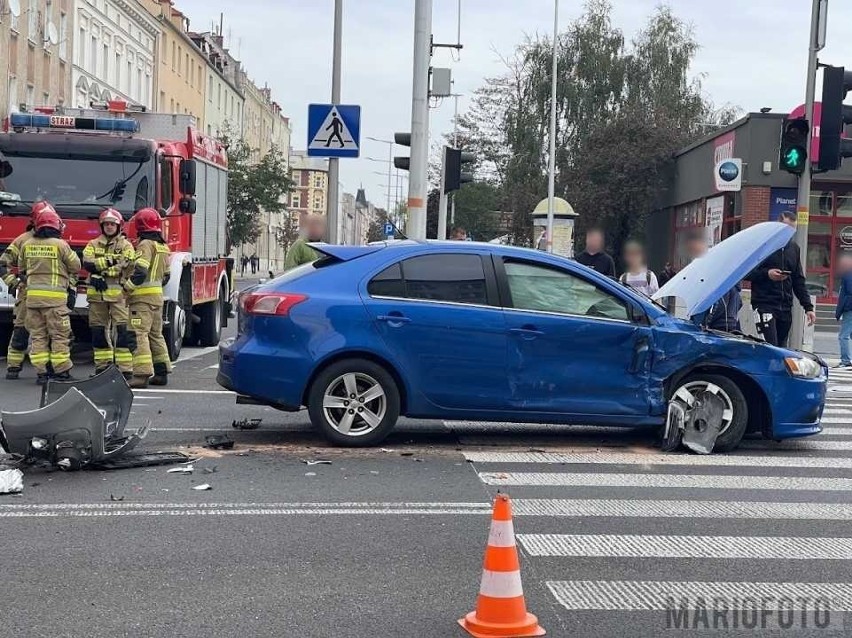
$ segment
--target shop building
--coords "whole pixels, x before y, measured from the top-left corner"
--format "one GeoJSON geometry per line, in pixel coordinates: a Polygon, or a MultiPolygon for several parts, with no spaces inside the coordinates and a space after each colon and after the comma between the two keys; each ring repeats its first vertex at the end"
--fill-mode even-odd
{"type": "MultiPolygon", "coordinates": [[[[742,229],[764,221],[775,220],[781,212],[797,210],[797,177],[778,168],[779,148],[783,114],[765,113],[750,113],[738,121],[699,140],[677,153],[667,187],[661,192],[658,207],[649,217],[647,227],[651,265],[659,271],[668,261],[678,269],[686,265],[685,242],[696,232],[705,232],[710,242],[715,243],[742,229]],[[730,192],[717,191],[715,169],[720,161],[737,158],[742,161],[740,190],[730,192]]],[[[848,161],[839,170],[813,175],[807,255],[806,259],[808,288],[820,304],[833,304],[836,300],[838,281],[835,270],[839,259],[846,251],[852,253],[852,161],[848,161]]]]}

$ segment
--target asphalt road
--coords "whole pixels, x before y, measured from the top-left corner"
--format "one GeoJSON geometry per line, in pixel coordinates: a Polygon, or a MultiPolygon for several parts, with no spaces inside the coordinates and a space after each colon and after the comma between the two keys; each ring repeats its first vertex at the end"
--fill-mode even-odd
{"type": "MultiPolygon", "coordinates": [[[[668,596],[686,596],[690,604],[708,592],[734,606],[747,594],[831,599],[831,623],[842,621],[852,602],[852,374],[837,376],[825,433],[805,442],[781,444],[750,440],[737,454],[705,457],[657,454],[650,434],[629,430],[406,421],[381,450],[328,449],[310,430],[306,413],[288,414],[260,407],[235,405],[234,396],[215,385],[216,353],[185,349],[167,388],[137,392],[130,426],[153,422],[146,449],[179,450],[199,457],[190,476],[167,473],[168,467],[68,474],[28,469],[21,496],[0,496],[4,587],[0,636],[299,637],[463,637],[455,620],[475,607],[492,497],[500,490],[512,495],[527,605],[551,636],[688,636],[696,631],[671,629],[668,596]],[[205,434],[229,432],[236,442],[234,450],[218,452],[202,448],[205,434]],[[260,430],[235,431],[232,420],[263,418],[260,430]],[[322,459],[332,464],[307,465],[302,461],[322,459]],[[192,490],[206,482],[213,491],[192,490]]],[[[5,410],[35,408],[39,395],[30,370],[16,383],[0,381],[0,405],[5,410]]],[[[796,628],[787,635],[844,635],[796,628]]],[[[723,635],[754,634],[743,629],[723,635]]]]}

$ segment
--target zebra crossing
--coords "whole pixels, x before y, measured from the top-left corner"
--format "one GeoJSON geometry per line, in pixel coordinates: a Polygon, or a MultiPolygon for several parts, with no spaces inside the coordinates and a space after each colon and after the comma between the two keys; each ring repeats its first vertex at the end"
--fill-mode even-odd
{"type": "Polygon", "coordinates": [[[542,589],[555,602],[566,627],[594,623],[597,635],[661,635],[668,629],[720,629],[711,625],[680,627],[676,622],[694,623],[696,610],[717,611],[717,620],[741,622],[740,630],[785,630],[783,611],[789,603],[807,626],[792,626],[792,635],[824,635],[829,628],[849,636],[852,630],[852,457],[852,370],[831,373],[823,433],[815,437],[787,442],[751,440],[735,453],[724,455],[663,454],[651,449],[612,449],[574,446],[566,450],[472,451],[463,453],[490,491],[502,490],[513,496],[518,544],[524,555],[525,585],[542,589]],[[765,625],[749,625],[754,609],[770,610],[754,617],[765,625]],[[719,615],[717,605],[723,605],[725,616],[719,615]]]}

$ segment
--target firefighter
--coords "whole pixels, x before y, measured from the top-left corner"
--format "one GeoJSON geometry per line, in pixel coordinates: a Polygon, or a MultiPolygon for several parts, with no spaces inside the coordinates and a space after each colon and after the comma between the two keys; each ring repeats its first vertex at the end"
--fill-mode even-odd
{"type": "Polygon", "coordinates": [[[53,372],[52,377],[58,380],[72,380],[70,372],[73,366],[70,354],[70,312],[76,301],[76,287],[81,261],[61,236],[63,225],[59,215],[51,209],[45,209],[36,217],[34,237],[24,244],[19,264],[20,276],[27,286],[26,307],[26,326],[32,338],[30,359],[37,372],[37,384],[44,385],[48,379],[48,363],[52,365],[53,372]]]}
{"type": "Polygon", "coordinates": [[[147,207],[137,211],[133,220],[138,239],[133,271],[129,278],[124,281],[124,289],[128,296],[130,319],[130,329],[135,333],[136,349],[133,355],[133,375],[129,385],[134,388],[143,388],[149,385],[163,386],[167,384],[167,376],[171,371],[169,355],[162,332],[163,322],[163,288],[170,276],[170,252],[162,235],[162,219],[155,209],[147,207]]]}
{"type": "Polygon", "coordinates": [[[95,374],[102,372],[114,362],[127,379],[132,376],[132,352],[135,348],[135,335],[128,330],[128,308],[122,284],[134,262],[136,251],[121,231],[123,222],[122,214],[114,208],[106,208],[100,213],[99,222],[102,234],[88,243],[83,252],[83,268],[90,273],[87,291],[89,324],[91,329],[94,354],[95,374]],[[114,351],[109,336],[113,326],[117,330],[114,351]]]}
{"type": "Polygon", "coordinates": [[[0,257],[0,277],[7,286],[10,294],[16,295],[14,310],[13,329],[7,353],[7,365],[6,380],[17,380],[21,371],[30,337],[26,327],[26,287],[19,276],[18,271],[22,246],[33,237],[35,220],[40,213],[46,210],[55,212],[52,206],[46,201],[40,201],[31,206],[31,218],[24,233],[15,238],[0,257]]]}

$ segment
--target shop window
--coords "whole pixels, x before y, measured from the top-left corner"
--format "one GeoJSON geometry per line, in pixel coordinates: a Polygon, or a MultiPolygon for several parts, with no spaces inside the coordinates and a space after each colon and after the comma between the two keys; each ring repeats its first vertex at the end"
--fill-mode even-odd
{"type": "Polygon", "coordinates": [[[686,248],[688,242],[696,233],[705,233],[705,211],[703,199],[677,207],[675,211],[675,245],[673,259],[673,266],[678,270],[684,267],[689,263],[689,259],[686,248]]]}
{"type": "MultiPolygon", "coordinates": [[[[830,216],[834,214],[834,195],[833,191],[827,190],[812,190],[810,200],[810,214],[814,216],[830,216]]],[[[846,216],[852,216],[852,199],[844,203],[847,208],[846,216]]],[[[840,195],[838,198],[838,208],[840,205],[840,195]]]]}

